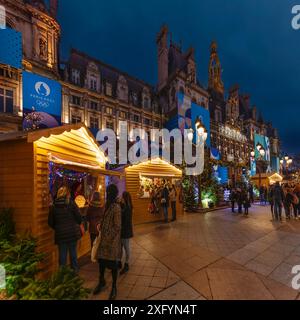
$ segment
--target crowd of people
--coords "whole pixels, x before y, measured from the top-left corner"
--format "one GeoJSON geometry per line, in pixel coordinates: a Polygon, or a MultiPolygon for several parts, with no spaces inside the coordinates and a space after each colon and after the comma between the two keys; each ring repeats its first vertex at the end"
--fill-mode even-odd
{"type": "Polygon", "coordinates": [[[176,219],[176,209],[177,193],[175,185],[168,182],[164,180],[162,184],[163,185],[157,186],[157,185],[152,188],[150,192],[150,197],[149,212],[153,214],[160,213],[161,209],[163,210],[164,216],[164,222],[168,224],[168,209],[171,205],[171,209],[172,215],[171,221],[175,221],[176,219]]]}
{"type": "Polygon", "coordinates": [[[268,193],[268,200],[271,206],[271,211],[273,220],[282,221],[282,209],[284,209],[286,220],[290,220],[293,218],[298,221],[300,214],[300,185],[285,184],[281,186],[279,182],[274,185],[270,186],[268,193]]]}
{"type": "Polygon", "coordinates": [[[245,216],[248,216],[249,212],[249,208],[251,207],[251,203],[253,203],[254,202],[253,189],[252,185],[249,185],[249,187],[243,186],[236,188],[231,189],[230,197],[232,212],[235,213],[235,206],[237,203],[237,209],[238,214],[242,214],[242,212],[245,216]],[[244,209],[244,213],[243,213],[243,209],[244,209]]]}
{"type": "MultiPolygon", "coordinates": [[[[129,271],[130,245],[130,240],[133,236],[132,215],[133,208],[130,194],[125,191],[119,199],[118,195],[119,191],[116,185],[112,184],[106,188],[106,198],[105,205],[101,203],[100,192],[94,192],[87,210],[86,219],[89,224],[90,239],[92,249],[97,243],[97,248],[96,255],[99,266],[99,281],[93,293],[98,294],[106,287],[105,276],[106,269],[110,269],[112,278],[112,287],[109,299],[114,300],[117,294],[117,280],[119,271],[121,275],[129,271]],[[125,254],[124,265],[122,265],[122,261],[123,251],[125,254]]],[[[48,225],[55,230],[55,243],[58,247],[59,255],[59,265],[64,267],[67,263],[67,257],[69,252],[71,266],[75,272],[79,272],[79,267],[77,257],[77,242],[83,236],[82,223],[82,218],[71,191],[67,186],[62,186],[58,191],[49,211],[48,225]]]]}

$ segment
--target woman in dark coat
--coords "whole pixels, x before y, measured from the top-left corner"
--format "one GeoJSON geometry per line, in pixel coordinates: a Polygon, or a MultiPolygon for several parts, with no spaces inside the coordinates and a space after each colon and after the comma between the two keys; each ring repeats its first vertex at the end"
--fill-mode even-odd
{"type": "Polygon", "coordinates": [[[77,258],[77,241],[81,238],[80,225],[82,220],[78,208],[74,202],[70,198],[70,193],[69,189],[65,185],[58,190],[56,198],[53,205],[50,209],[48,219],[48,223],[50,227],[54,229],[55,233],[55,244],[57,244],[59,249],[59,265],[62,266],[66,265],[67,261],[67,257],[68,251],[70,255],[71,266],[77,273],[79,269],[77,258]]]}
{"type": "Polygon", "coordinates": [[[248,216],[249,210],[250,205],[251,207],[250,201],[251,203],[250,198],[250,196],[247,190],[244,190],[243,194],[242,198],[243,197],[244,212],[245,216],[248,216]]]}
{"type": "Polygon", "coordinates": [[[97,226],[100,224],[101,220],[103,217],[103,209],[101,205],[100,198],[100,193],[98,192],[94,192],[92,198],[92,200],[87,211],[87,213],[86,218],[89,223],[89,230],[91,242],[91,248],[93,245],[94,241],[98,235],[99,234],[97,226]]]}
{"type": "Polygon", "coordinates": [[[130,240],[133,236],[132,215],[133,206],[132,205],[132,201],[131,197],[129,193],[125,191],[122,195],[121,210],[122,216],[121,214],[122,219],[121,230],[121,234],[122,254],[124,248],[125,252],[125,257],[126,255],[124,267],[120,272],[121,275],[129,271],[130,246],[130,240]]]}
{"type": "Polygon", "coordinates": [[[105,278],[104,277],[106,268],[111,269],[112,275],[112,288],[109,299],[114,300],[117,294],[117,279],[119,263],[121,259],[121,210],[120,206],[117,201],[118,189],[116,185],[112,184],[108,186],[106,191],[107,195],[105,209],[103,218],[101,223],[100,234],[101,238],[97,256],[98,256],[99,266],[99,274],[100,272],[99,282],[93,293],[96,294],[100,293],[106,286],[105,278]]]}

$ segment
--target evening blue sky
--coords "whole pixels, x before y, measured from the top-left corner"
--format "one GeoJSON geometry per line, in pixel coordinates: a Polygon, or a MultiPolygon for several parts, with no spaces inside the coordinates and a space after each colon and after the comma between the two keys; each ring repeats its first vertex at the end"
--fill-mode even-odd
{"type": "Polygon", "coordinates": [[[62,28],[62,39],[61,50],[65,60],[71,47],[76,48],[145,81],[155,85],[157,77],[157,63],[155,37],[162,24],[167,24],[175,42],[182,41],[184,51],[190,46],[194,46],[198,70],[198,78],[203,85],[207,86],[209,51],[209,46],[212,40],[216,40],[223,71],[223,79],[226,89],[237,82],[240,86],[240,92],[251,94],[251,103],[263,111],[264,120],[272,121],[279,131],[284,151],[300,153],[299,139],[300,135],[300,97],[299,93],[300,77],[300,32],[291,28],[292,8],[298,2],[289,0],[154,0],[150,1],[140,0],[88,0],[82,1],[60,0],[58,18],[62,28]]]}

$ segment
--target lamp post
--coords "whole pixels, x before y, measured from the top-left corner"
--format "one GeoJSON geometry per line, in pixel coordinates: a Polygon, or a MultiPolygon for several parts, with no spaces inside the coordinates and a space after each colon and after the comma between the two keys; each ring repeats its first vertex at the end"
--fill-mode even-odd
{"type": "MultiPolygon", "coordinates": [[[[208,134],[207,131],[200,118],[199,119],[198,115],[195,121],[195,127],[197,135],[197,143],[201,141],[200,140],[201,137],[204,143],[207,139],[208,134]]],[[[198,175],[198,207],[201,208],[202,208],[202,198],[201,191],[202,193],[201,186],[201,175],[198,175]]]]}
{"type": "MultiPolygon", "coordinates": [[[[258,169],[259,179],[259,189],[261,186],[261,176],[263,169],[264,171],[265,161],[264,159],[266,152],[263,146],[259,143],[256,146],[256,148],[259,153],[259,157],[256,161],[256,168],[258,169]]],[[[253,151],[252,150],[250,154],[252,158],[253,157],[255,156],[255,152],[253,151]]]]}
{"type": "Polygon", "coordinates": [[[287,155],[285,155],[280,161],[280,165],[282,174],[283,174],[285,170],[285,174],[288,175],[288,170],[291,165],[293,162],[292,158],[291,158],[287,155]]]}

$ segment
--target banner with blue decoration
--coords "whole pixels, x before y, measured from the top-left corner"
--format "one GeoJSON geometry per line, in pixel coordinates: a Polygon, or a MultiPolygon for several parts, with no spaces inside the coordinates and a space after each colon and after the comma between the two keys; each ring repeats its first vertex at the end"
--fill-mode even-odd
{"type": "Polygon", "coordinates": [[[23,126],[24,129],[49,128],[61,125],[61,84],[57,81],[46,78],[39,75],[28,72],[23,72],[23,126]]]}

